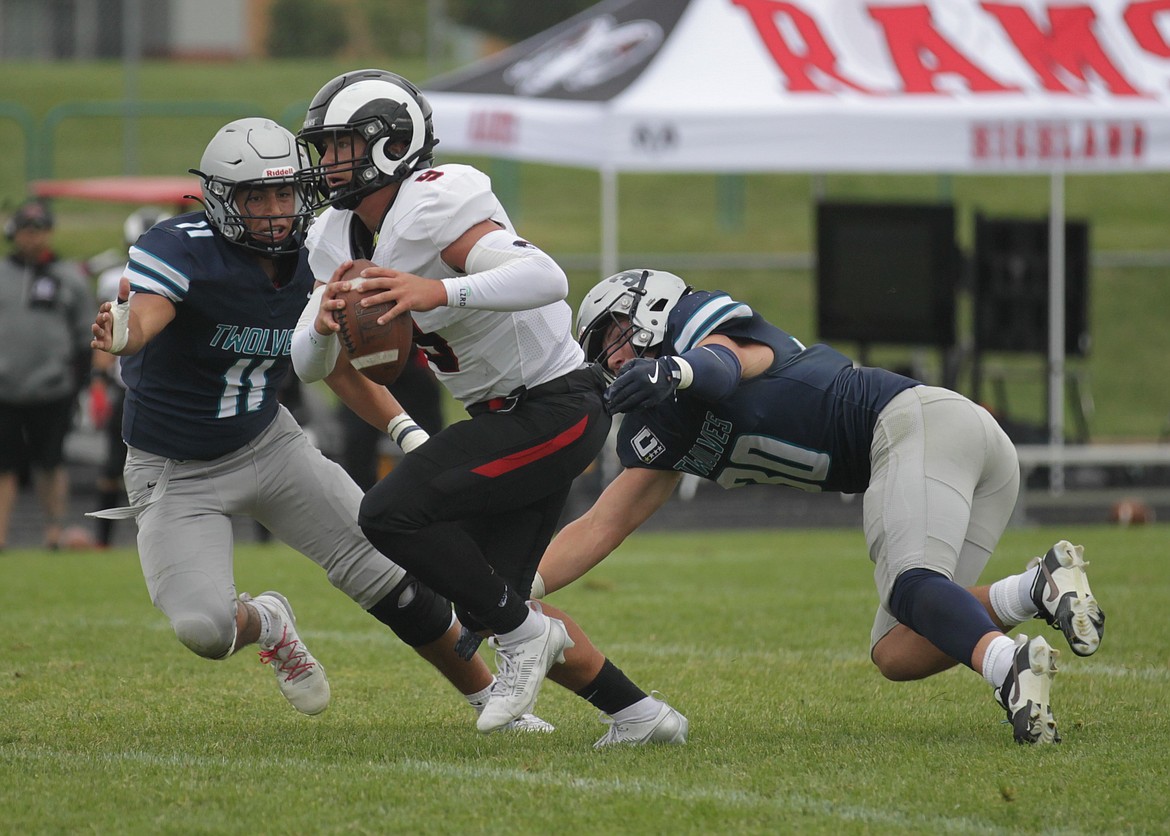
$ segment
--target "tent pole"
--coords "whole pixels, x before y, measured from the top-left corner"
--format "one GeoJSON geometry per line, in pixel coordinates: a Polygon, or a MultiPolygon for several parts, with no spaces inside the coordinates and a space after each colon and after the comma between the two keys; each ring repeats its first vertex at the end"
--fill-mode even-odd
{"type": "Polygon", "coordinates": [[[1061,458],[1064,442],[1065,319],[1065,213],[1064,172],[1058,169],[1052,172],[1050,178],[1049,245],[1049,278],[1048,405],[1049,441],[1052,457],[1050,468],[1050,493],[1057,494],[1064,492],[1064,470],[1061,458]]]}
{"type": "Polygon", "coordinates": [[[600,169],[601,188],[601,279],[618,273],[618,190],[616,169],[607,166],[600,169]]]}

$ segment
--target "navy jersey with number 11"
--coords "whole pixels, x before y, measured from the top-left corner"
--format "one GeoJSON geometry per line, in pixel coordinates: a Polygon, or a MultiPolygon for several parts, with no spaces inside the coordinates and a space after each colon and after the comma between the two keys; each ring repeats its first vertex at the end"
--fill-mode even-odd
{"type": "Polygon", "coordinates": [[[122,372],[127,388],[122,436],[130,446],[170,458],[210,460],[238,449],[260,434],[274,419],[278,408],[277,393],[290,370],[290,338],[314,282],[305,251],[284,257],[289,263],[280,266],[287,281],[277,288],[262,269],[257,255],[227,240],[211,226],[202,211],[165,220],[144,234],[131,250],[126,272],[134,292],[158,294],[175,304],[176,317],[138,353],[123,358],[122,372]]]}
{"type": "Polygon", "coordinates": [[[702,401],[681,389],[676,399],[624,416],[618,438],[618,453],[623,466],[682,471],[712,480],[728,489],[750,484],[780,484],[811,491],[863,492],[869,484],[870,448],[877,415],[896,394],[920,382],[883,369],[855,367],[849,359],[825,344],[808,347],[722,292],[698,291],[683,297],[669,315],[662,354],[682,354],[713,333],[770,346],[776,358],[765,373],[741,382],[731,396],[719,402],[702,401]]]}

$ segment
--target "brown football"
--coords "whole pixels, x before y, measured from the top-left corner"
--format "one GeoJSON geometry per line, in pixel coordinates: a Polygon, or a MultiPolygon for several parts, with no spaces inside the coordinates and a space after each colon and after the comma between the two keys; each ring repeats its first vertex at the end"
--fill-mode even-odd
{"type": "MultiPolygon", "coordinates": [[[[355,288],[337,296],[345,302],[345,307],[332,313],[339,326],[339,337],[352,365],[370,380],[383,385],[389,385],[397,379],[410,359],[412,351],[413,327],[409,313],[400,314],[384,325],[379,325],[376,319],[390,309],[389,303],[363,307],[359,303],[363,297],[377,292],[355,288]]],[[[342,278],[351,281],[359,279],[362,270],[376,265],[369,260],[358,259],[342,278]]]]}

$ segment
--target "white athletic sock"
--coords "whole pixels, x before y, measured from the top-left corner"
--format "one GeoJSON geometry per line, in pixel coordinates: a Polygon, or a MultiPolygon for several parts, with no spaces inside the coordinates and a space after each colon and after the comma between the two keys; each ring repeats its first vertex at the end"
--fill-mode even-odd
{"type": "Polygon", "coordinates": [[[250,604],[257,613],[260,623],[260,628],[258,640],[259,644],[266,648],[273,648],[281,636],[276,634],[282,629],[278,619],[264,606],[251,600],[250,604]]]}
{"type": "Polygon", "coordinates": [[[465,698],[478,714],[482,713],[490,695],[492,685],[496,681],[494,676],[491,683],[486,687],[480,691],[472,694],[465,695],[465,698]]]}
{"type": "Polygon", "coordinates": [[[986,681],[995,688],[1000,688],[1007,676],[1012,664],[1016,647],[1015,642],[1011,637],[1001,636],[994,639],[989,645],[985,653],[982,666],[982,674],[986,681]]]}
{"type": "Polygon", "coordinates": [[[534,575],[530,593],[530,597],[533,599],[539,599],[544,597],[546,593],[546,587],[544,581],[538,570],[534,575]]]}
{"type": "Polygon", "coordinates": [[[1008,576],[992,584],[989,592],[990,602],[996,614],[1007,629],[1022,623],[1038,614],[1038,610],[1031,596],[1031,590],[1036,580],[1040,566],[1035,566],[1020,574],[1008,576]]]}
{"type": "Polygon", "coordinates": [[[656,717],[661,707],[660,701],[651,696],[647,696],[629,706],[618,711],[611,715],[612,719],[617,722],[643,722],[651,720],[656,717]]]}
{"type": "Polygon", "coordinates": [[[513,646],[519,643],[538,638],[544,632],[544,615],[529,608],[526,620],[518,627],[505,633],[497,634],[497,641],[504,646],[513,646]]]}

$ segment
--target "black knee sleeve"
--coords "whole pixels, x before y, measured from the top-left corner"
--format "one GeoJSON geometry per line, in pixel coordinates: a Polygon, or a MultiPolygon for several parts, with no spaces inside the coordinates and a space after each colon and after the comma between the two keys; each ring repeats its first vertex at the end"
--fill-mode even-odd
{"type": "Polygon", "coordinates": [[[420,647],[435,641],[445,634],[452,624],[453,616],[450,602],[408,574],[395,588],[367,611],[387,626],[409,647],[420,647]]]}
{"type": "Polygon", "coordinates": [[[456,604],[454,608],[456,616],[466,630],[477,633],[490,629],[474,617],[472,614],[462,607],[456,604]]]}

